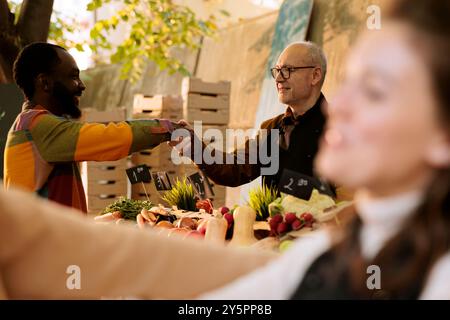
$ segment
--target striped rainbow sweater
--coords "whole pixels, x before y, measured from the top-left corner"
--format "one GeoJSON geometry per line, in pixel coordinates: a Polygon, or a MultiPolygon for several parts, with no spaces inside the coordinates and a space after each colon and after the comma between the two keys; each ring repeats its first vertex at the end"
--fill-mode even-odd
{"type": "Polygon", "coordinates": [[[67,206],[74,207],[86,213],[86,201],[77,162],[84,161],[111,161],[121,159],[134,152],[141,150],[155,147],[164,141],[169,141],[173,129],[172,122],[165,120],[144,120],[126,121],[106,124],[98,123],[82,123],[53,115],[43,107],[37,106],[32,109],[23,110],[18,116],[8,134],[4,155],[4,188],[17,187],[36,193],[40,196],[67,206]]]}

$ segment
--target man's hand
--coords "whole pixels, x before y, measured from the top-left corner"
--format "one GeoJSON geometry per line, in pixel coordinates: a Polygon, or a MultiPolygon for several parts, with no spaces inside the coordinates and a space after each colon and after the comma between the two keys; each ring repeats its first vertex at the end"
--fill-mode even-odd
{"type": "MultiPolygon", "coordinates": [[[[182,128],[187,130],[191,132],[192,135],[194,131],[194,130],[192,126],[185,120],[181,119],[183,120],[180,120],[173,125],[178,129],[178,128],[182,128]]],[[[184,140],[189,140],[189,145],[191,142],[191,140],[189,139],[183,139],[183,137],[179,137],[178,139],[167,142],[169,146],[174,147],[181,143],[184,140]]],[[[180,152],[179,148],[177,147],[176,149],[180,152]]]]}
{"type": "Polygon", "coordinates": [[[202,157],[203,149],[207,146],[203,144],[202,139],[195,135],[194,129],[186,120],[181,120],[176,123],[177,128],[187,130],[189,133],[189,135],[184,134],[183,136],[180,136],[168,142],[167,141],[168,145],[176,149],[180,156],[189,158],[194,162],[194,153],[200,154],[200,158],[202,157]],[[195,144],[198,147],[194,147],[195,144]]]}

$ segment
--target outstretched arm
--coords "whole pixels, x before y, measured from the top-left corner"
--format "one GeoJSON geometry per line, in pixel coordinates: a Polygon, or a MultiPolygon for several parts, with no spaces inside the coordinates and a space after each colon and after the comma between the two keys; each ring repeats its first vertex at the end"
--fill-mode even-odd
{"type": "Polygon", "coordinates": [[[73,121],[47,114],[40,114],[34,118],[30,126],[30,132],[38,150],[46,162],[87,161],[110,161],[122,158],[133,152],[148,148],[152,148],[169,139],[173,128],[172,122],[165,120],[138,120],[104,124],[100,123],[84,123],[73,121]]]}

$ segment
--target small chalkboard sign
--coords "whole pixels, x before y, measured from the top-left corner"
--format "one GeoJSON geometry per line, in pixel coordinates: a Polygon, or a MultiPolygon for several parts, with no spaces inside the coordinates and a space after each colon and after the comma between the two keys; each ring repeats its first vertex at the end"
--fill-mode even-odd
{"type": "Polygon", "coordinates": [[[317,179],[317,183],[318,183],[316,188],[317,188],[319,192],[330,196],[331,197],[335,198],[336,196],[336,194],[332,189],[329,183],[326,182],[319,179],[317,179]]]}
{"type": "Polygon", "coordinates": [[[144,183],[148,183],[151,181],[150,170],[149,172],[149,167],[145,165],[138,165],[140,166],[133,167],[126,170],[126,173],[131,184],[135,184],[143,182],[144,183]]]}
{"type": "Polygon", "coordinates": [[[153,181],[157,190],[160,191],[167,191],[172,189],[172,185],[169,176],[167,172],[161,171],[163,172],[152,172],[151,175],[153,181]]]}
{"type": "Polygon", "coordinates": [[[280,192],[284,193],[289,194],[302,199],[309,200],[309,199],[314,188],[315,188],[320,192],[328,195],[333,197],[334,195],[330,188],[328,184],[323,182],[316,178],[305,175],[288,169],[284,169],[278,186],[280,192]]]}
{"type": "Polygon", "coordinates": [[[192,184],[198,197],[202,200],[209,198],[215,195],[207,177],[199,172],[193,174],[188,177],[189,182],[192,184]]]}

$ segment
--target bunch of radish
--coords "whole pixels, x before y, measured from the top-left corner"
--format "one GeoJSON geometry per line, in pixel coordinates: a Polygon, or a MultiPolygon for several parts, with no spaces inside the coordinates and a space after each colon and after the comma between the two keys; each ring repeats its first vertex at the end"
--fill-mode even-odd
{"type": "Polygon", "coordinates": [[[269,220],[270,230],[271,230],[270,235],[273,236],[281,236],[291,231],[296,231],[301,229],[307,227],[311,228],[314,222],[314,218],[311,213],[306,213],[308,212],[302,213],[299,218],[295,213],[289,212],[284,215],[280,214],[275,215],[269,220]]]}

